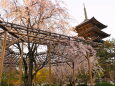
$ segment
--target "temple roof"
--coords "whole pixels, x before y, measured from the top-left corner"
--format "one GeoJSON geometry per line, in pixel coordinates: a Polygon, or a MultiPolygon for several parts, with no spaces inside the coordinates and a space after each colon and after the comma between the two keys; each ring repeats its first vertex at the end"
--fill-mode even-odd
{"type": "Polygon", "coordinates": [[[108,37],[109,36],[111,35],[106,33],[102,31],[100,31],[100,30],[95,28],[94,31],[96,33],[100,35],[104,38],[108,37]]]}
{"type": "Polygon", "coordinates": [[[103,37],[101,38],[105,38],[111,35],[109,34],[108,34],[102,31],[100,31],[97,29],[92,29],[92,30],[85,32],[87,33],[81,34],[79,34],[83,36],[83,35],[93,32],[99,36],[103,37]]]}
{"type": "Polygon", "coordinates": [[[102,29],[108,27],[97,20],[93,17],[91,19],[87,19],[85,20],[74,28],[77,29],[81,27],[86,24],[91,23],[95,25],[99,28],[102,29]]]}

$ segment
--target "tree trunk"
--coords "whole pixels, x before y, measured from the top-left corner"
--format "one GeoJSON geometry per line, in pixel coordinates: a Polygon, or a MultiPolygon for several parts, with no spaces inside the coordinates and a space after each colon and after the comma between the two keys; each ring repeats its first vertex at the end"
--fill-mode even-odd
{"type": "Polygon", "coordinates": [[[92,75],[92,68],[91,63],[89,58],[87,59],[88,61],[88,65],[90,78],[90,86],[93,86],[93,82],[92,75]]]}
{"type": "Polygon", "coordinates": [[[75,86],[75,82],[71,80],[69,80],[70,86],[75,86]]]}
{"type": "Polygon", "coordinates": [[[72,82],[70,82],[70,86],[72,86],[72,82]]]}
{"type": "Polygon", "coordinates": [[[33,63],[31,57],[29,59],[29,68],[28,81],[28,86],[32,86],[32,75],[33,67],[33,63]]]}
{"type": "Polygon", "coordinates": [[[32,86],[32,82],[33,76],[32,74],[33,70],[33,62],[30,56],[29,59],[28,68],[27,66],[23,66],[25,67],[25,73],[24,82],[24,86],[32,86]]]}
{"type": "Polygon", "coordinates": [[[24,86],[28,86],[28,84],[27,81],[28,83],[28,78],[26,76],[24,79],[24,86]]]}
{"type": "Polygon", "coordinates": [[[28,76],[27,69],[28,71],[27,65],[25,60],[23,58],[24,66],[24,86],[27,86],[28,76]]]}
{"type": "Polygon", "coordinates": [[[72,86],[75,86],[75,72],[74,68],[75,66],[73,61],[72,63],[72,67],[73,73],[72,82],[72,86]]]}

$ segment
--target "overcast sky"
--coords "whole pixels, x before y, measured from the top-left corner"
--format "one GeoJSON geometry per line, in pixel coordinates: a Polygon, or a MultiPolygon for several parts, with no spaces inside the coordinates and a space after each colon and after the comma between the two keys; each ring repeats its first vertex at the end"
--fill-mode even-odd
{"type": "Polygon", "coordinates": [[[112,35],[108,38],[115,38],[115,0],[62,0],[65,2],[68,9],[68,10],[73,17],[74,21],[73,22],[74,24],[72,25],[77,25],[83,21],[84,19],[83,3],[85,3],[85,6],[87,10],[88,18],[90,18],[94,16],[97,20],[104,24],[108,26],[108,27],[103,30],[104,31],[112,35]]]}

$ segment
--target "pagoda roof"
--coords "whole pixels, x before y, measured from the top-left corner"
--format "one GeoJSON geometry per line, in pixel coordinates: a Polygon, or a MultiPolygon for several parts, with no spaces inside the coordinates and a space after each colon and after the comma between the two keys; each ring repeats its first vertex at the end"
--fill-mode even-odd
{"type": "Polygon", "coordinates": [[[93,32],[97,34],[102,37],[102,39],[107,37],[111,35],[109,34],[108,34],[102,31],[97,27],[96,26],[94,27],[89,31],[85,31],[87,32],[81,35],[83,35],[88,33],[93,32]]]}
{"type": "Polygon", "coordinates": [[[102,31],[96,30],[93,31],[98,34],[99,34],[104,38],[111,36],[109,35],[111,34],[108,34],[102,31]]]}
{"type": "Polygon", "coordinates": [[[100,37],[101,35],[104,39],[105,38],[109,36],[111,35],[106,33],[105,32],[100,30],[99,28],[95,26],[92,30],[92,32],[94,32],[98,34],[100,34],[100,37]]]}
{"type": "Polygon", "coordinates": [[[74,28],[77,29],[81,27],[86,24],[91,23],[95,25],[99,28],[102,29],[107,27],[107,26],[103,24],[93,17],[91,19],[87,19],[85,20],[74,28]]]}
{"type": "MultiPolygon", "coordinates": [[[[87,33],[85,33],[81,35],[85,35],[85,34],[93,32],[94,33],[97,34],[102,37],[102,39],[110,36],[110,34],[108,34],[100,30],[98,29],[100,28],[95,28],[97,27],[93,28],[92,29],[92,30],[85,32],[87,33]]],[[[93,35],[95,34],[91,34],[93,35]]]]}

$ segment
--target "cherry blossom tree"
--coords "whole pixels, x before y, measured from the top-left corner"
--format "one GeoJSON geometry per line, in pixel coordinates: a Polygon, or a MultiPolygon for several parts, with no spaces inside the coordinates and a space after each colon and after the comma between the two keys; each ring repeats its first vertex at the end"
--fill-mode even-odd
{"type": "Polygon", "coordinates": [[[61,65],[59,65],[55,67],[53,67],[53,70],[52,70],[57,79],[58,82],[61,81],[64,83],[65,82],[71,82],[69,83],[73,86],[75,85],[75,81],[77,80],[77,77],[80,72],[82,73],[82,70],[85,70],[84,73],[87,74],[89,73],[89,68],[88,64],[89,64],[88,62],[89,60],[91,65],[92,71],[90,71],[96,74],[96,72],[101,71],[102,71],[102,68],[98,65],[98,61],[96,57],[96,51],[92,48],[93,47],[87,44],[82,43],[84,42],[77,42],[71,41],[70,44],[70,46],[60,46],[62,45],[56,46],[55,50],[56,49],[54,52],[61,55],[62,54],[63,54],[62,56],[68,59],[69,59],[68,62],[65,63],[61,65]]]}
{"type": "MultiPolygon", "coordinates": [[[[66,8],[62,7],[63,6],[61,1],[57,0],[54,1],[50,0],[0,0],[0,6],[2,10],[1,15],[1,20],[7,22],[11,22],[12,24],[16,24],[24,26],[28,30],[21,32],[28,35],[31,34],[35,36],[40,35],[36,33],[29,32],[28,28],[35,29],[45,30],[46,31],[58,33],[63,33],[65,31],[70,27],[68,23],[68,11],[67,13],[66,8]]],[[[27,46],[27,51],[28,49],[27,55],[23,57],[24,71],[24,80],[25,86],[32,86],[32,82],[33,78],[39,70],[43,68],[47,63],[48,62],[47,60],[49,59],[45,58],[45,59],[41,65],[38,65],[37,62],[36,57],[37,57],[35,53],[38,53],[38,48],[40,44],[37,44],[33,42],[31,42],[32,38],[28,36],[26,40],[28,41],[23,45],[27,46]],[[34,68],[34,72],[33,70],[34,68]]],[[[22,43],[16,43],[15,45],[21,54],[22,49],[21,48],[22,43]]],[[[20,32],[20,30],[17,31],[20,32]]]]}
{"type": "Polygon", "coordinates": [[[63,2],[58,0],[29,0],[1,0],[1,5],[3,9],[4,12],[5,13],[0,15],[4,18],[5,21],[9,21],[16,24],[16,23],[18,24],[32,28],[35,28],[49,31],[54,32],[60,32],[58,31],[62,32],[68,28],[69,28],[69,24],[68,23],[69,19],[68,12],[66,11],[67,9],[61,6],[63,2]]]}
{"type": "MultiPolygon", "coordinates": [[[[71,27],[69,25],[68,14],[62,4],[63,3],[58,0],[15,0],[1,0],[0,4],[2,4],[0,6],[2,6],[4,12],[1,15],[1,19],[4,21],[13,23],[21,25],[27,27],[27,31],[23,32],[24,33],[28,34],[27,35],[31,34],[36,36],[40,34],[29,32],[28,28],[35,29],[39,29],[51,32],[67,34],[65,33],[63,33],[71,27]]],[[[81,42],[65,40],[68,44],[69,42],[69,46],[64,46],[64,44],[59,44],[61,43],[55,44],[52,43],[52,44],[50,52],[53,54],[57,55],[58,58],[51,57],[54,58],[52,61],[56,59],[56,60],[61,61],[61,62],[65,64],[63,65],[56,68],[61,69],[57,71],[62,75],[59,75],[57,76],[62,78],[60,79],[64,82],[66,80],[72,83],[73,86],[75,85],[76,76],[75,78],[74,76],[78,74],[78,70],[80,71],[83,67],[85,70],[85,72],[89,71],[88,66],[88,60],[90,60],[92,66],[95,71],[96,67],[95,65],[98,63],[96,57],[96,53],[93,48],[89,45],[84,43],[85,42],[81,42]],[[67,65],[65,65],[66,62],[67,65]]],[[[33,78],[39,70],[43,68],[47,63],[48,62],[48,58],[46,57],[44,61],[43,61],[41,65],[35,64],[37,63],[36,56],[37,58],[36,53],[38,53],[38,48],[40,44],[37,44],[33,42],[31,42],[32,38],[28,36],[27,41],[28,42],[24,44],[27,46],[28,51],[26,56],[24,58],[23,56],[24,69],[25,81],[24,79],[25,86],[32,86],[32,82],[33,78]]],[[[21,48],[22,43],[16,43],[17,47],[21,54],[22,49],[21,48]]],[[[55,66],[52,70],[55,72],[53,73],[57,72],[55,66]]],[[[80,39],[82,38],[77,38],[80,39]]]]}

